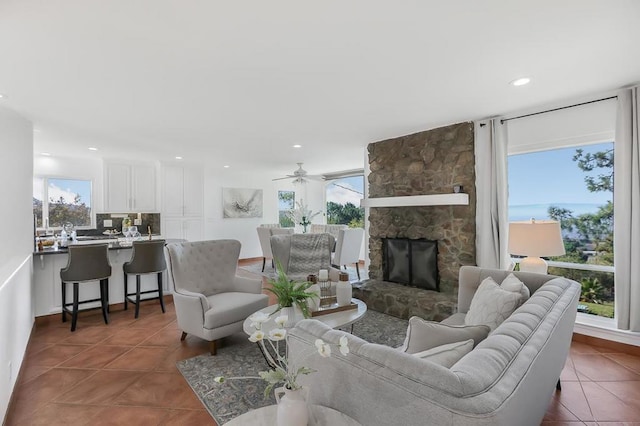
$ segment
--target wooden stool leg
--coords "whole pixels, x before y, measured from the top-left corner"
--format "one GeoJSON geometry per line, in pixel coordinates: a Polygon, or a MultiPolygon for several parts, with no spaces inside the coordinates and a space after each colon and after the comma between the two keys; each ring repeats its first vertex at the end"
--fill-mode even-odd
{"type": "Polygon", "coordinates": [[[356,268],[358,280],[360,280],[359,264],[359,262],[356,262],[356,268]]]}
{"type": "Polygon", "coordinates": [[[72,321],[71,330],[73,333],[76,329],[77,320],[78,314],[78,309],[79,287],[78,289],[79,284],[77,283],[73,283],[73,300],[72,321]]]}
{"type": "Polygon", "coordinates": [[[105,280],[100,280],[100,288],[101,302],[103,317],[105,324],[109,324],[108,317],[108,302],[106,292],[107,287],[108,289],[108,279],[103,279],[105,280]]]}
{"type": "Polygon", "coordinates": [[[187,336],[187,333],[183,331],[180,339],[182,341],[184,341],[187,336]]]}
{"type": "Polygon", "coordinates": [[[266,257],[263,257],[262,272],[264,272],[266,261],[266,257]]]}
{"type": "Polygon", "coordinates": [[[215,340],[210,342],[210,352],[212,356],[215,356],[217,352],[216,342],[215,340]]]}
{"type": "Polygon", "coordinates": [[[165,308],[163,296],[163,287],[162,272],[157,273],[158,287],[158,291],[161,308],[163,313],[165,313],[165,308]]]}
{"type": "Polygon", "coordinates": [[[124,310],[128,310],[128,299],[127,301],[128,293],[128,275],[125,271],[124,273],[124,310]]]}
{"type": "Polygon", "coordinates": [[[139,315],[140,296],[140,292],[141,280],[140,275],[136,275],[136,289],[135,310],[135,318],[137,319],[139,315]]]}
{"type": "Polygon", "coordinates": [[[62,322],[66,322],[67,321],[66,314],[65,306],[66,302],[66,284],[65,282],[61,282],[62,294],[62,322]]]}

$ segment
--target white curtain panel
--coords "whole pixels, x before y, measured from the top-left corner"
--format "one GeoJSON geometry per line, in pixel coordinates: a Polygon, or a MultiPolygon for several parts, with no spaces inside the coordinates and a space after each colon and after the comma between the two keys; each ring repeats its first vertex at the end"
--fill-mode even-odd
{"type": "Polygon", "coordinates": [[[474,123],[475,143],[475,162],[477,202],[476,209],[476,260],[477,266],[485,268],[507,269],[511,262],[507,251],[508,235],[508,201],[507,178],[507,123],[502,124],[500,119],[479,121],[474,123]]]}
{"type": "Polygon", "coordinates": [[[640,143],[639,139],[640,125],[638,87],[622,90],[618,95],[617,121],[615,138],[614,183],[614,245],[616,317],[619,329],[640,332],[640,143]]]}

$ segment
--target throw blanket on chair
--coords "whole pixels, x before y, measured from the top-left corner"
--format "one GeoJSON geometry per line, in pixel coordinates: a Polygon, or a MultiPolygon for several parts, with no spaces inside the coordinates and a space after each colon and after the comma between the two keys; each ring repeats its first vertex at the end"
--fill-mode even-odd
{"type": "Polygon", "coordinates": [[[305,277],[311,273],[317,274],[320,269],[330,269],[330,255],[331,251],[329,239],[329,234],[293,234],[291,237],[291,243],[289,264],[288,271],[289,278],[301,275],[305,277]]]}

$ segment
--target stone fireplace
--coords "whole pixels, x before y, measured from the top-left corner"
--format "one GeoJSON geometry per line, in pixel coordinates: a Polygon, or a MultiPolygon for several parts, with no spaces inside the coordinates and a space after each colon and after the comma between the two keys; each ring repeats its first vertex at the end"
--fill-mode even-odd
{"type": "Polygon", "coordinates": [[[376,287],[376,292],[384,288],[383,259],[383,239],[392,238],[424,239],[438,241],[437,263],[440,293],[418,289],[398,290],[406,297],[413,297],[405,291],[421,291],[419,301],[409,302],[409,307],[389,306],[393,299],[397,301],[398,297],[389,297],[389,292],[372,302],[374,309],[400,316],[420,315],[424,318],[438,320],[450,315],[457,301],[458,273],[461,265],[475,265],[475,209],[476,203],[475,182],[474,138],[473,123],[466,122],[370,144],[368,148],[370,173],[368,177],[370,198],[442,194],[452,194],[455,186],[462,186],[462,192],[469,194],[469,205],[447,205],[404,207],[370,207],[369,212],[369,282],[363,284],[363,290],[376,287]]]}

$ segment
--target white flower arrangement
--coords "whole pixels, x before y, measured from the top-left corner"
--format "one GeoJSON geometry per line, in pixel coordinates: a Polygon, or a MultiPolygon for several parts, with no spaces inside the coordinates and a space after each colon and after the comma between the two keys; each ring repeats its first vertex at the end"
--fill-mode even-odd
{"type": "MultiPolygon", "coordinates": [[[[285,315],[278,316],[273,320],[279,327],[271,330],[266,335],[262,330],[262,325],[268,321],[271,316],[262,312],[258,312],[249,317],[252,326],[256,330],[248,337],[249,341],[259,344],[269,364],[275,367],[269,370],[258,372],[259,376],[227,377],[219,376],[214,378],[215,383],[223,383],[227,380],[240,379],[264,379],[267,383],[264,393],[265,399],[275,386],[282,383],[287,389],[296,390],[302,388],[297,382],[298,375],[309,374],[316,371],[306,367],[293,365],[286,355],[281,355],[279,348],[279,342],[285,340],[287,335],[284,325],[289,318],[285,315]]],[[[318,354],[323,357],[331,357],[331,345],[318,338],[315,342],[315,347],[318,354]]],[[[342,336],[337,346],[342,356],[347,356],[349,352],[347,336],[342,336]]],[[[302,358],[303,359],[316,352],[313,352],[302,358]]]]}
{"type": "Polygon", "coordinates": [[[306,232],[306,227],[311,224],[311,220],[316,216],[321,213],[320,211],[313,213],[303,201],[301,198],[301,201],[296,203],[297,208],[288,211],[287,214],[290,219],[296,224],[303,226],[303,227],[306,232]]]}

